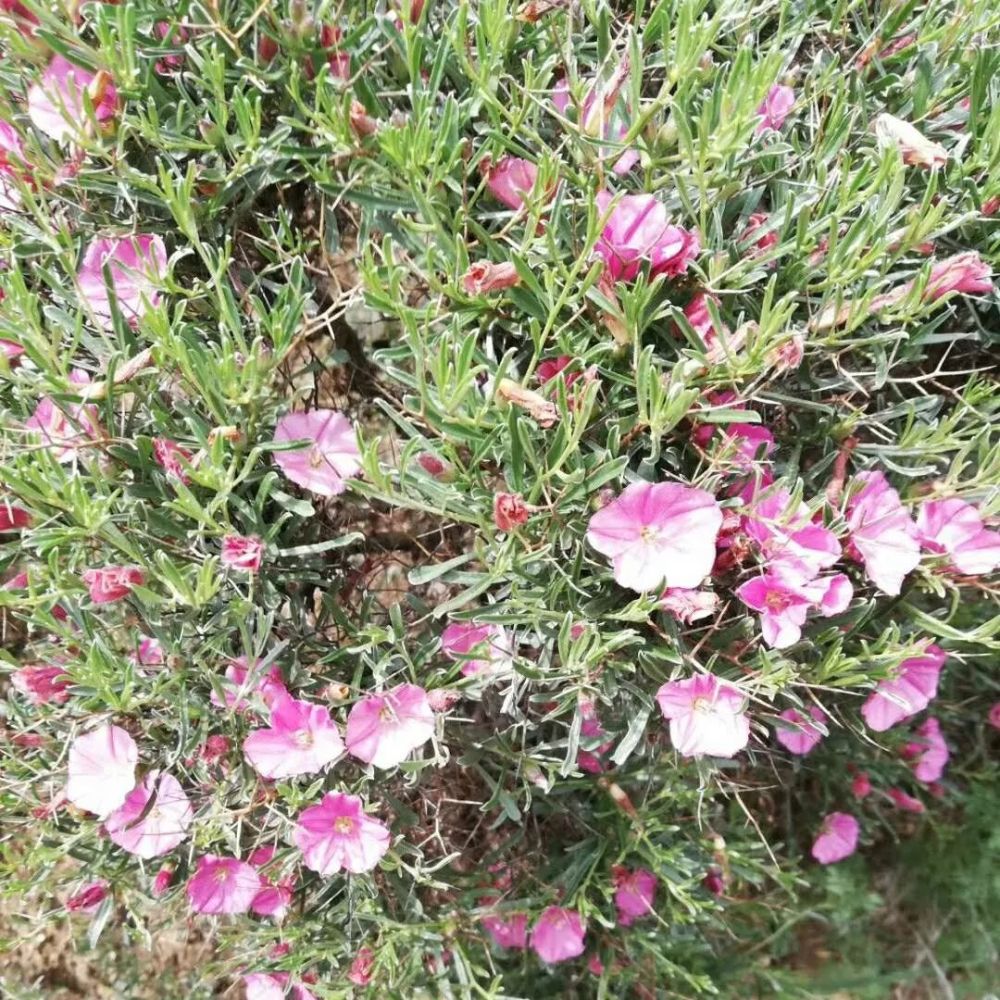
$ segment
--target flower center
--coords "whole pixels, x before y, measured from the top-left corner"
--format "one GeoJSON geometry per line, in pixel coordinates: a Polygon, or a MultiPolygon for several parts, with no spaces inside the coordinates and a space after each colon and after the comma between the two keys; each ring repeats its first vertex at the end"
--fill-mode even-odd
{"type": "Polygon", "coordinates": [[[313,734],[307,730],[300,730],[295,732],[293,739],[297,747],[305,749],[313,746],[314,741],[313,734]]]}
{"type": "Polygon", "coordinates": [[[339,834],[348,835],[354,833],[355,823],[353,819],[345,816],[340,816],[334,822],[334,831],[339,834]]]}
{"type": "Polygon", "coordinates": [[[643,542],[649,543],[655,541],[659,534],[658,529],[654,526],[646,525],[641,528],[640,533],[640,537],[643,542]]]}
{"type": "Polygon", "coordinates": [[[321,451],[317,447],[310,450],[309,459],[309,465],[313,468],[320,468],[324,463],[324,457],[321,451]]]}
{"type": "Polygon", "coordinates": [[[694,712],[705,714],[711,713],[713,707],[712,703],[708,698],[699,697],[694,700],[692,707],[694,712]]]}
{"type": "Polygon", "coordinates": [[[215,882],[223,883],[229,879],[230,873],[227,868],[218,868],[214,875],[215,882]]]}
{"type": "Polygon", "coordinates": [[[765,598],[765,605],[768,610],[778,612],[785,610],[789,606],[790,601],[787,595],[777,591],[769,591],[765,598]]]}

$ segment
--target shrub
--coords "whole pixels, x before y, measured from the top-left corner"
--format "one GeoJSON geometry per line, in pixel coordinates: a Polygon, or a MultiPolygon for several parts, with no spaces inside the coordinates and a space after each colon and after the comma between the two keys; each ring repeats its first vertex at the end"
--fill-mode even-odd
{"type": "Polygon", "coordinates": [[[110,955],[117,995],[202,995],[242,977],[247,996],[347,996],[731,996],[987,986],[1000,892],[987,862],[996,837],[996,590],[999,448],[990,424],[998,400],[990,370],[997,304],[996,34],[990,6],[970,2],[879,11],[822,3],[404,1],[401,7],[289,2],[44,4],[0,4],[3,412],[3,882],[16,905],[71,924],[110,955]],[[176,986],[147,981],[114,951],[191,922],[213,955],[176,986]]]}

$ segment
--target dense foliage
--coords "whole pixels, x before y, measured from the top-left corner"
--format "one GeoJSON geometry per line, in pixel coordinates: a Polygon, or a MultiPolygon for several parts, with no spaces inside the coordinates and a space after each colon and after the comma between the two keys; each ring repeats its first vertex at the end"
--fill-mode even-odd
{"type": "MultiPolygon", "coordinates": [[[[804,996],[981,996],[997,963],[1000,684],[997,680],[1000,444],[995,433],[1000,189],[1000,15],[991,3],[512,0],[70,2],[5,0],[0,3],[0,518],[2,741],[0,884],[21,919],[0,930],[12,950],[49,922],[65,922],[102,960],[108,995],[295,997],[804,996]],[[127,958],[129,949],[182,926],[211,943],[197,965],[151,980],[127,958]]],[[[56,997],[59,980],[0,973],[5,996],[56,997]]]]}

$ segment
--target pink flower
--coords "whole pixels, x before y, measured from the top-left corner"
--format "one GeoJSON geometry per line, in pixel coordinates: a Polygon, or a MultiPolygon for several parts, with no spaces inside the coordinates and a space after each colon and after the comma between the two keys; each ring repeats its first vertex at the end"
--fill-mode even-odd
{"type": "Polygon", "coordinates": [[[60,55],[54,55],[39,82],[31,86],[28,92],[28,112],[32,122],[39,131],[58,141],[74,139],[89,121],[84,101],[84,92],[88,95],[97,122],[103,122],[114,117],[118,109],[117,91],[106,72],[95,74],[73,65],[60,55]]]}
{"type": "Polygon", "coordinates": [[[750,247],[747,257],[752,259],[769,253],[779,242],[779,236],[777,232],[769,229],[770,217],[767,213],[758,212],[750,214],[747,220],[747,224],[739,240],[741,245],[749,245],[750,247]]]}
{"type": "Polygon", "coordinates": [[[852,815],[840,812],[830,813],[824,820],[822,827],[812,846],[811,853],[814,859],[824,865],[838,862],[850,856],[856,851],[860,829],[857,819],[852,815]]]}
{"type": "Polygon", "coordinates": [[[509,671],[513,667],[514,651],[510,636],[503,626],[492,623],[478,624],[474,622],[454,621],[443,630],[441,637],[442,652],[451,659],[465,661],[461,673],[466,676],[502,673],[509,671]]]}
{"type": "Polygon", "coordinates": [[[583,953],[585,932],[582,919],[576,911],[560,907],[550,906],[543,911],[531,932],[531,946],[542,961],[552,964],[576,957],[583,953]]]}
{"type": "Polygon", "coordinates": [[[619,924],[626,927],[631,925],[636,920],[653,912],[653,902],[658,881],[655,875],[647,869],[641,868],[631,871],[616,865],[613,870],[614,883],[616,888],[614,898],[619,924]]]}
{"type": "Polygon", "coordinates": [[[172,866],[168,865],[164,865],[158,871],[155,877],[151,892],[154,898],[159,898],[166,894],[172,883],[174,875],[174,870],[172,866]]]}
{"type": "Polygon", "coordinates": [[[987,720],[990,725],[997,729],[1000,729],[1000,701],[992,706],[988,713],[987,720]]]}
{"type": "Polygon", "coordinates": [[[375,957],[373,950],[368,947],[362,947],[357,952],[352,962],[346,978],[357,986],[364,987],[370,984],[375,957]]]}
{"type": "Polygon", "coordinates": [[[88,914],[95,913],[109,893],[109,886],[106,881],[100,880],[87,885],[67,899],[65,905],[70,912],[80,912],[88,914]]]}
{"type": "Polygon", "coordinates": [[[160,298],[159,291],[167,265],[167,254],[162,238],[154,235],[137,235],[132,237],[111,237],[94,239],[86,250],[77,276],[81,297],[105,329],[112,328],[112,309],[108,288],[105,282],[104,269],[109,271],[116,304],[121,314],[133,326],[148,310],[157,306],[160,298]]]}
{"type": "Polygon", "coordinates": [[[270,863],[275,853],[275,847],[270,845],[255,849],[247,860],[260,874],[261,887],[255,896],[251,905],[251,911],[260,916],[272,916],[280,920],[284,915],[291,900],[294,886],[294,878],[287,878],[275,883],[262,874],[260,870],[270,863]]]}
{"type": "Polygon", "coordinates": [[[196,870],[187,885],[187,894],[190,906],[195,912],[205,914],[234,914],[247,912],[261,886],[261,878],[252,866],[235,858],[206,854],[198,859],[196,870]]]}
{"type": "Polygon", "coordinates": [[[931,716],[916,731],[918,739],[904,745],[902,752],[905,757],[914,759],[914,773],[917,779],[925,783],[933,783],[941,778],[949,757],[949,749],[942,735],[939,721],[931,716]]]}
{"type": "Polygon", "coordinates": [[[257,692],[266,706],[271,706],[279,697],[288,697],[279,665],[272,665],[266,672],[255,662],[251,668],[246,657],[240,657],[230,661],[225,672],[226,683],[222,685],[224,694],[221,699],[213,689],[210,698],[211,703],[218,707],[229,707],[238,712],[247,710],[251,705],[244,696],[257,692]]]}
{"type": "Polygon", "coordinates": [[[162,666],[165,662],[165,654],[159,641],[153,637],[142,636],[138,644],[137,650],[133,656],[134,661],[141,666],[162,666]]]}
{"type": "Polygon", "coordinates": [[[833,565],[841,555],[841,546],[835,535],[823,525],[813,521],[808,506],[802,502],[793,510],[791,493],[784,489],[775,489],[762,498],[755,498],[744,521],[743,528],[747,535],[759,545],[762,556],[772,564],[779,563],[792,569],[808,580],[816,576],[820,571],[833,565]]]}
{"type": "Polygon", "coordinates": [[[315,995],[303,985],[290,982],[289,973],[279,972],[277,973],[253,973],[244,975],[243,980],[246,993],[246,1000],[316,1000],[315,995]]]}
{"type": "Polygon", "coordinates": [[[627,487],[620,496],[591,517],[587,532],[588,541],[600,553],[611,558],[614,578],[620,585],[641,593],[662,586],[695,589],[710,572],[715,558],[715,544],[722,521],[722,510],[712,495],[702,490],[673,483],[636,482],[627,487]]]}
{"type": "Polygon", "coordinates": [[[498,947],[505,949],[524,949],[527,945],[527,914],[518,913],[502,917],[498,916],[484,917],[481,922],[484,928],[490,935],[498,947]]]}
{"type": "Polygon", "coordinates": [[[213,734],[208,737],[200,748],[200,756],[207,763],[212,764],[219,760],[230,752],[231,746],[229,739],[223,735],[213,734]]]}
{"type": "Polygon", "coordinates": [[[618,281],[632,282],[638,274],[643,263],[648,263],[651,276],[662,274],[676,276],[684,273],[701,250],[697,234],[668,223],[666,207],[652,195],[626,195],[619,198],[608,216],[608,211],[614,199],[608,191],[600,191],[596,197],[598,211],[607,221],[595,247],[595,253],[604,260],[611,277],[618,281]]]}
{"type": "Polygon", "coordinates": [[[778,717],[791,725],[776,727],[775,734],[777,740],[791,753],[804,756],[810,753],[823,739],[824,733],[815,723],[823,724],[825,720],[825,713],[817,707],[813,706],[808,709],[811,720],[804,714],[793,707],[781,712],[778,717]]]}
{"type": "MultiPolygon", "coordinates": [[[[102,437],[103,431],[99,423],[97,407],[93,404],[63,403],[44,396],[39,402],[33,414],[24,424],[26,430],[38,432],[44,441],[53,451],[53,457],[60,462],[66,462],[75,458],[79,448],[102,437]]],[[[77,385],[89,383],[89,377],[84,371],[74,370],[70,376],[70,381],[77,385]]]]}
{"type": "Polygon", "coordinates": [[[164,470],[167,475],[175,478],[187,486],[189,480],[184,467],[185,463],[190,465],[192,458],[191,453],[172,440],[166,438],[158,437],[153,439],[153,454],[156,461],[164,470]]]}
{"type": "Polygon", "coordinates": [[[529,517],[529,513],[523,498],[520,494],[504,493],[496,493],[494,497],[493,510],[493,517],[494,523],[498,530],[504,532],[509,532],[519,525],[526,523],[529,517]]]}
{"type": "Polygon", "coordinates": [[[155,770],[148,773],[142,782],[134,787],[125,799],[124,804],[113,812],[105,821],[105,828],[111,841],[130,853],[146,860],[169,852],[185,839],[193,817],[193,811],[190,800],[177,780],[168,773],[155,770]]]}
{"type": "Polygon", "coordinates": [[[25,348],[20,344],[14,341],[0,337],[0,354],[8,363],[11,367],[15,367],[19,359],[25,352],[25,348]]]}
{"type": "Polygon", "coordinates": [[[795,104],[795,95],[793,89],[785,85],[775,84],[770,89],[764,100],[757,110],[757,115],[762,118],[756,129],[757,134],[761,134],[769,130],[779,131],[795,104]]]}
{"type": "Polygon", "coordinates": [[[771,365],[776,375],[798,369],[804,357],[806,343],[804,335],[798,331],[793,331],[789,335],[768,352],[766,359],[767,363],[771,365]]]}
{"type": "Polygon", "coordinates": [[[656,695],[663,717],[668,720],[671,740],[676,750],[684,756],[707,755],[730,758],[746,746],[749,738],[749,719],[743,711],[745,698],[737,688],[710,674],[700,674],[689,679],[667,682],[660,687],[656,695]]]}
{"type": "Polygon", "coordinates": [[[896,807],[902,810],[916,814],[921,814],[925,812],[926,808],[922,801],[897,788],[891,788],[886,791],[889,797],[893,802],[896,807]]]}
{"type": "Polygon", "coordinates": [[[430,739],[434,731],[434,715],[424,688],[411,684],[403,684],[381,694],[372,694],[355,703],[348,716],[346,734],[347,751],[354,757],[382,769],[392,768],[402,762],[415,749],[430,739]]]}
{"type": "Polygon", "coordinates": [[[666,588],[660,599],[660,607],[683,624],[690,624],[699,620],[712,617],[719,604],[719,597],[714,592],[683,588],[666,588]]]}
{"type": "Polygon", "coordinates": [[[730,332],[724,324],[717,325],[708,307],[709,300],[718,308],[721,304],[717,296],[707,292],[698,291],[683,309],[685,317],[692,328],[702,341],[706,350],[711,356],[711,360],[722,360],[730,348],[729,341],[730,332]],[[723,341],[727,344],[724,348],[723,341]]]}
{"type": "Polygon", "coordinates": [[[847,519],[853,551],[863,564],[868,577],[884,594],[899,595],[903,579],[918,564],[920,557],[916,525],[901,503],[898,493],[889,485],[881,471],[860,472],[854,479],[863,486],[849,498],[847,509],[847,519]]]}
{"type": "Polygon", "coordinates": [[[36,16],[19,0],[0,0],[0,12],[10,15],[18,30],[27,37],[35,35],[35,29],[39,22],[36,16]]]}
{"type": "Polygon", "coordinates": [[[844,574],[837,574],[821,578],[814,584],[825,588],[817,606],[824,618],[839,614],[846,610],[853,597],[853,585],[848,577],[844,574]]]}
{"type": "Polygon", "coordinates": [[[264,544],[258,536],[242,536],[233,534],[222,537],[221,560],[224,565],[255,574],[260,568],[264,548],[264,544]]]}
{"type": "Polygon", "coordinates": [[[252,731],[244,742],[243,747],[247,759],[259,774],[268,779],[279,779],[320,772],[343,752],[344,745],[327,707],[279,695],[272,701],[269,728],[252,731]]]}
{"type": "Polygon", "coordinates": [[[780,649],[795,644],[801,637],[801,630],[809,610],[817,600],[816,589],[802,580],[801,576],[779,563],[760,576],[746,582],[736,589],[736,594],[743,603],[761,613],[761,624],[764,641],[771,647],[780,649]]]}
{"type": "Polygon", "coordinates": [[[517,286],[520,282],[520,277],[514,264],[509,262],[497,263],[482,261],[471,264],[460,280],[463,291],[470,295],[480,295],[490,292],[502,290],[517,286]]]}
{"type": "Polygon", "coordinates": [[[12,676],[13,686],[25,696],[31,704],[39,705],[48,703],[63,704],[69,699],[68,691],[71,681],[66,675],[63,666],[35,664],[21,667],[12,676]]]}
{"type": "Polygon", "coordinates": [[[18,180],[30,185],[30,176],[24,167],[25,161],[23,145],[19,134],[14,127],[5,121],[0,121],[0,210],[15,211],[21,206],[21,195],[17,185],[18,180]]]}
{"type": "Polygon", "coordinates": [[[365,814],[362,801],[359,797],[340,793],[327,793],[320,804],[308,807],[300,813],[293,835],[294,843],[302,850],[306,866],[324,876],[334,874],[342,869],[355,874],[366,872],[374,868],[387,851],[390,843],[390,832],[383,823],[365,814]]]}
{"type": "Polygon", "coordinates": [[[919,509],[916,522],[920,543],[926,551],[948,554],[955,569],[967,575],[983,575],[993,572],[1000,563],[1000,533],[985,528],[980,514],[974,506],[956,498],[925,502],[919,509]]]}
{"type": "Polygon", "coordinates": [[[127,597],[135,586],[143,584],[145,579],[143,571],[137,566],[110,566],[101,568],[86,570],[82,575],[82,580],[88,587],[91,600],[96,604],[112,603],[127,597]]]}
{"type": "Polygon", "coordinates": [[[595,954],[590,957],[587,962],[587,967],[589,972],[596,977],[603,975],[605,968],[603,963],[599,956],[595,954]]]}
{"type": "Polygon", "coordinates": [[[994,290],[990,265],[981,259],[977,253],[973,251],[955,255],[933,265],[923,295],[925,300],[934,301],[951,292],[958,292],[969,295],[991,294],[994,290]]]}
{"type": "Polygon", "coordinates": [[[135,769],[138,759],[138,749],[132,737],[122,728],[111,725],[104,725],[84,735],[78,736],[71,742],[68,757],[68,780],[66,788],[67,799],[76,806],[103,818],[122,805],[135,785],[135,769]]]}
{"type": "Polygon", "coordinates": [[[946,657],[945,652],[935,645],[929,645],[922,656],[903,660],[892,677],[881,681],[862,707],[861,712],[868,727],[877,732],[883,732],[924,709],[936,694],[939,677],[946,657]]]}
{"type": "Polygon", "coordinates": [[[486,180],[487,187],[494,197],[512,210],[522,209],[532,192],[537,180],[537,169],[535,165],[526,160],[511,156],[505,156],[495,164],[488,157],[482,162],[480,168],[486,180]]]}
{"type": "Polygon", "coordinates": [[[866,772],[860,772],[852,779],[851,790],[852,794],[856,799],[861,800],[865,798],[871,793],[872,789],[870,778],[866,772]]]}
{"type": "Polygon", "coordinates": [[[346,479],[356,476],[361,471],[360,454],[353,426],[344,415],[328,409],[317,409],[305,412],[288,414],[280,419],[275,429],[274,442],[280,444],[306,439],[308,444],[295,449],[274,452],[274,461],[291,481],[321,496],[337,496],[346,489],[346,479]]]}

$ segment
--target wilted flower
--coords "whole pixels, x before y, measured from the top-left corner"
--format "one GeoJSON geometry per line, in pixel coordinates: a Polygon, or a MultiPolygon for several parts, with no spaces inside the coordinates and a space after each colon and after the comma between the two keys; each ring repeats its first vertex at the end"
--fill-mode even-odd
{"type": "Polygon", "coordinates": [[[493,511],[493,518],[496,528],[503,532],[509,532],[518,526],[527,522],[530,514],[521,494],[507,493],[502,492],[494,494],[493,511]]]}
{"type": "Polygon", "coordinates": [[[795,708],[785,709],[778,717],[788,725],[777,725],[775,732],[776,739],[791,753],[804,756],[811,752],[823,738],[824,733],[815,723],[824,724],[826,716],[824,712],[815,705],[808,708],[810,718],[795,708]]]}
{"type": "Polygon", "coordinates": [[[253,973],[243,975],[243,981],[247,1000],[316,1000],[315,995],[303,985],[296,983],[291,983],[289,974],[282,972],[274,973],[253,973]]]}
{"type": "Polygon", "coordinates": [[[24,150],[20,135],[12,125],[5,121],[0,121],[0,210],[17,210],[21,203],[21,196],[16,184],[18,180],[30,184],[30,177],[25,168],[24,150]]]}
{"type": "Polygon", "coordinates": [[[942,775],[949,758],[949,750],[942,734],[939,721],[933,717],[927,719],[916,731],[917,739],[905,744],[902,751],[904,756],[913,760],[915,777],[926,784],[938,781],[942,775]]]}
{"type": "Polygon", "coordinates": [[[100,905],[109,894],[109,885],[104,879],[88,884],[67,899],[65,905],[70,912],[80,912],[88,914],[92,914],[96,912],[100,905]]]}
{"type": "Polygon", "coordinates": [[[200,755],[202,759],[208,763],[214,763],[230,752],[231,746],[229,739],[223,735],[217,734],[213,734],[208,737],[202,745],[200,749],[200,755]]]}
{"type": "Polygon", "coordinates": [[[897,788],[891,788],[887,790],[887,794],[896,807],[904,811],[919,814],[926,812],[926,807],[922,801],[897,788]]]}
{"type": "Polygon", "coordinates": [[[866,798],[871,793],[872,789],[870,778],[866,772],[860,772],[852,779],[851,790],[853,796],[859,800],[866,798]]]}
{"type": "Polygon", "coordinates": [[[481,295],[486,293],[514,287],[520,284],[520,277],[515,265],[510,262],[495,263],[487,261],[480,261],[470,265],[466,272],[462,275],[460,280],[462,288],[468,295],[481,295]]]}
{"type": "Polygon", "coordinates": [[[177,780],[170,774],[154,769],[128,795],[123,804],[107,818],[104,825],[111,841],[130,853],[146,860],[167,853],[184,840],[193,817],[193,811],[190,800],[177,780]]]}
{"type": "Polygon", "coordinates": [[[422,745],[433,735],[435,725],[433,712],[424,688],[411,684],[403,684],[383,693],[370,695],[355,703],[348,716],[346,734],[346,746],[349,753],[356,758],[379,768],[388,769],[401,763],[413,750],[422,745]]]}
{"type": "Polygon", "coordinates": [[[445,628],[441,636],[442,653],[452,659],[465,661],[461,671],[465,676],[500,673],[509,670],[513,666],[514,650],[509,634],[501,625],[490,623],[479,624],[472,622],[454,621],[445,628]]]}
{"type": "Polygon", "coordinates": [[[766,361],[773,369],[775,374],[779,374],[797,369],[801,364],[804,357],[805,347],[805,337],[801,331],[795,330],[772,349],[768,353],[766,361]]]}
{"type": "Polygon", "coordinates": [[[368,947],[362,947],[357,952],[352,962],[346,978],[355,985],[363,987],[370,985],[375,956],[373,950],[368,947]]]}
{"type": "Polygon", "coordinates": [[[349,112],[349,120],[351,127],[356,134],[362,138],[376,134],[380,128],[377,120],[369,115],[363,103],[352,99],[349,112]]]}
{"type": "Polygon", "coordinates": [[[571,372],[565,372],[566,368],[573,364],[574,358],[568,355],[563,355],[553,358],[548,358],[539,363],[536,372],[537,377],[540,383],[545,384],[561,376],[566,386],[571,386],[583,373],[579,371],[571,372]]]}
{"type": "Polygon", "coordinates": [[[37,17],[19,0],[0,0],[0,12],[10,15],[19,31],[26,36],[30,37],[35,34],[35,29],[39,23],[37,17]]]}
{"type": "Polygon", "coordinates": [[[102,818],[106,816],[122,805],[135,785],[135,769],[138,759],[138,747],[128,732],[117,726],[104,725],[86,734],[76,737],[70,745],[68,757],[68,778],[65,797],[73,804],[102,818]]]}
{"type": "Polygon", "coordinates": [[[480,168],[486,180],[487,187],[494,197],[513,210],[518,210],[524,207],[534,188],[537,180],[537,167],[526,160],[511,156],[504,156],[494,164],[488,156],[480,163],[480,168]]]}
{"type": "Polygon", "coordinates": [[[850,856],[856,851],[860,829],[857,819],[852,815],[840,812],[830,813],[824,820],[822,827],[812,846],[811,853],[814,859],[824,865],[838,862],[850,856]]]}
{"type": "Polygon", "coordinates": [[[118,310],[129,323],[134,325],[149,309],[157,306],[160,298],[159,291],[167,265],[167,254],[162,238],[154,235],[138,235],[130,237],[111,237],[99,238],[91,242],[84,255],[77,276],[81,297],[103,327],[109,330],[112,326],[111,298],[105,279],[105,269],[109,272],[111,287],[118,310]]]}
{"type": "Polygon", "coordinates": [[[700,674],[689,679],[667,682],[660,687],[655,696],[664,718],[668,720],[671,740],[676,750],[684,756],[707,755],[730,758],[745,747],[749,738],[749,720],[743,710],[745,698],[737,688],[710,674],[700,674]]]}
{"type": "Polygon", "coordinates": [[[875,131],[880,140],[887,144],[896,146],[902,154],[904,163],[926,167],[934,167],[942,165],[948,161],[948,153],[942,146],[927,139],[911,124],[887,113],[882,113],[875,119],[875,131]]]}
{"type": "Polygon", "coordinates": [[[15,689],[21,692],[31,704],[38,705],[49,703],[64,704],[69,698],[68,690],[71,680],[66,675],[63,667],[54,665],[34,664],[21,667],[13,673],[11,680],[15,689]]]}
{"type": "Polygon", "coordinates": [[[550,906],[543,911],[531,932],[531,946],[542,961],[552,964],[576,957],[583,953],[585,932],[582,919],[576,911],[560,907],[550,906]]]}
{"type": "MultiPolygon", "coordinates": [[[[154,32],[162,41],[182,47],[189,40],[189,32],[183,24],[161,21],[154,24],[154,32]]],[[[171,53],[162,56],[155,64],[155,71],[161,75],[167,75],[183,67],[183,54],[171,53]]]]}
{"type": "Polygon", "coordinates": [[[221,547],[221,561],[225,565],[251,573],[256,573],[260,567],[264,550],[264,544],[258,536],[243,536],[235,534],[223,536],[221,547]]]}
{"type": "Polygon", "coordinates": [[[693,589],[668,587],[660,597],[660,607],[683,624],[689,624],[712,616],[719,604],[719,596],[711,591],[702,591],[693,589]]]}
{"type": "Polygon", "coordinates": [[[758,257],[768,253],[779,244],[779,233],[769,228],[770,218],[768,213],[759,212],[748,215],[747,224],[739,239],[739,243],[750,248],[746,257],[753,258],[758,257]]]}
{"type": "Polygon", "coordinates": [[[365,814],[362,801],[359,797],[340,793],[326,793],[320,804],[308,807],[300,813],[293,834],[293,842],[303,851],[304,865],[324,876],[334,874],[342,869],[355,874],[366,872],[374,868],[389,848],[390,833],[383,823],[365,814]]]}
{"type": "Polygon", "coordinates": [[[994,290],[991,267],[974,251],[958,254],[932,265],[929,277],[923,293],[924,301],[934,301],[951,292],[958,292],[969,295],[991,294],[994,290]]]}
{"type": "Polygon", "coordinates": [[[850,496],[846,513],[853,552],[863,564],[870,580],[885,593],[891,595],[899,594],[903,579],[918,564],[920,557],[916,526],[901,502],[898,494],[888,483],[881,471],[866,471],[858,474],[854,480],[863,486],[850,496]]]}
{"type": "Polygon", "coordinates": [[[715,558],[715,544],[722,521],[721,509],[713,496],[705,491],[675,483],[636,482],[628,486],[619,497],[591,517],[586,537],[595,550],[612,559],[614,578],[620,585],[641,593],[662,586],[695,589],[710,572],[715,558]]]}
{"type": "Polygon", "coordinates": [[[757,110],[757,114],[761,119],[756,128],[757,135],[770,130],[779,131],[795,104],[795,95],[792,88],[781,84],[774,84],[769,90],[763,101],[757,110]]]}
{"type": "Polygon", "coordinates": [[[946,657],[945,652],[936,645],[930,645],[921,656],[911,658],[903,661],[891,677],[881,681],[862,707],[861,712],[869,728],[877,732],[883,732],[924,709],[936,695],[939,677],[946,657]]]}
{"type": "MultiPolygon", "coordinates": [[[[89,443],[99,440],[103,435],[103,430],[99,424],[97,407],[93,404],[61,403],[49,397],[42,397],[32,415],[24,424],[25,430],[38,432],[46,445],[52,450],[53,456],[59,462],[68,462],[76,457],[78,449],[89,443]]],[[[70,382],[76,385],[87,385],[90,380],[86,373],[78,369],[71,372],[70,382]]]]}
{"type": "Polygon", "coordinates": [[[144,583],[145,577],[141,568],[134,566],[109,566],[101,568],[86,570],[82,575],[82,580],[88,587],[91,600],[96,604],[115,602],[129,596],[133,587],[144,583]]]}
{"type": "Polygon", "coordinates": [[[62,141],[74,138],[88,121],[84,100],[84,93],[89,98],[95,119],[101,123],[114,117],[118,109],[117,92],[108,74],[103,71],[95,74],[72,64],[61,55],[54,55],[39,82],[31,86],[28,92],[28,112],[32,122],[40,131],[57,141],[62,141]]]}
{"type": "Polygon", "coordinates": [[[152,898],[160,898],[167,892],[172,883],[175,872],[172,865],[166,864],[159,869],[155,877],[151,890],[152,898]]]}
{"type": "Polygon", "coordinates": [[[186,486],[189,480],[184,468],[184,463],[190,464],[193,455],[174,441],[166,438],[158,437],[153,439],[152,446],[155,460],[164,470],[168,476],[173,476],[186,486]]]}
{"type": "Polygon", "coordinates": [[[595,247],[595,253],[603,259],[612,279],[629,282],[635,279],[643,263],[648,263],[651,275],[675,276],[684,273],[699,253],[700,246],[697,234],[669,223],[665,206],[652,195],[624,195],[611,207],[614,197],[605,190],[596,195],[597,210],[607,220],[595,247]]]}
{"type": "Polygon", "coordinates": [[[533,390],[526,388],[509,378],[503,378],[497,383],[496,390],[497,396],[524,410],[543,428],[548,428],[554,425],[559,419],[559,410],[552,402],[533,390]]]}
{"type": "Polygon", "coordinates": [[[647,869],[641,868],[630,871],[623,867],[615,866],[612,871],[615,885],[614,901],[617,910],[618,922],[621,926],[629,926],[636,920],[653,912],[653,902],[658,881],[655,875],[647,869]]]}
{"type": "Polygon", "coordinates": [[[928,551],[935,553],[945,553],[950,556],[951,563],[959,572],[971,575],[983,575],[993,572],[1000,563],[1000,533],[986,528],[976,507],[957,498],[924,502],[918,511],[916,524],[921,546],[928,551]]]}
{"type": "Polygon", "coordinates": [[[141,666],[162,666],[165,662],[165,654],[159,641],[153,637],[142,636],[133,655],[134,661],[141,666]]]}
{"type": "Polygon", "coordinates": [[[524,949],[527,945],[527,915],[522,913],[503,916],[492,916],[483,918],[481,922],[485,930],[490,934],[497,946],[503,949],[524,949]]]}
{"type": "Polygon", "coordinates": [[[417,455],[417,462],[425,472],[437,479],[447,480],[452,476],[453,470],[451,466],[436,456],[426,452],[417,455]]]}
{"type": "Polygon", "coordinates": [[[252,866],[235,858],[206,854],[198,859],[196,870],[187,885],[187,895],[191,907],[195,912],[205,914],[234,914],[247,912],[261,886],[260,876],[252,866]]]}
{"type": "Polygon", "coordinates": [[[316,409],[307,412],[287,414],[279,420],[275,430],[274,443],[284,444],[305,439],[308,443],[296,449],[273,452],[274,461],[288,478],[297,484],[321,496],[335,496],[347,489],[345,480],[357,475],[361,469],[360,454],[353,426],[344,415],[328,409],[316,409]]]}
{"type": "Polygon", "coordinates": [[[246,657],[239,657],[229,662],[225,672],[226,683],[222,685],[224,694],[221,699],[213,689],[210,698],[211,703],[218,707],[228,707],[238,711],[244,711],[250,707],[244,696],[257,691],[266,706],[271,706],[279,697],[288,697],[279,665],[272,665],[266,672],[255,662],[251,667],[246,657]]]}
{"type": "Polygon", "coordinates": [[[272,702],[269,728],[254,730],[247,737],[243,745],[245,755],[256,771],[264,777],[272,780],[319,772],[344,752],[344,743],[326,707],[278,694],[272,702]]]}

